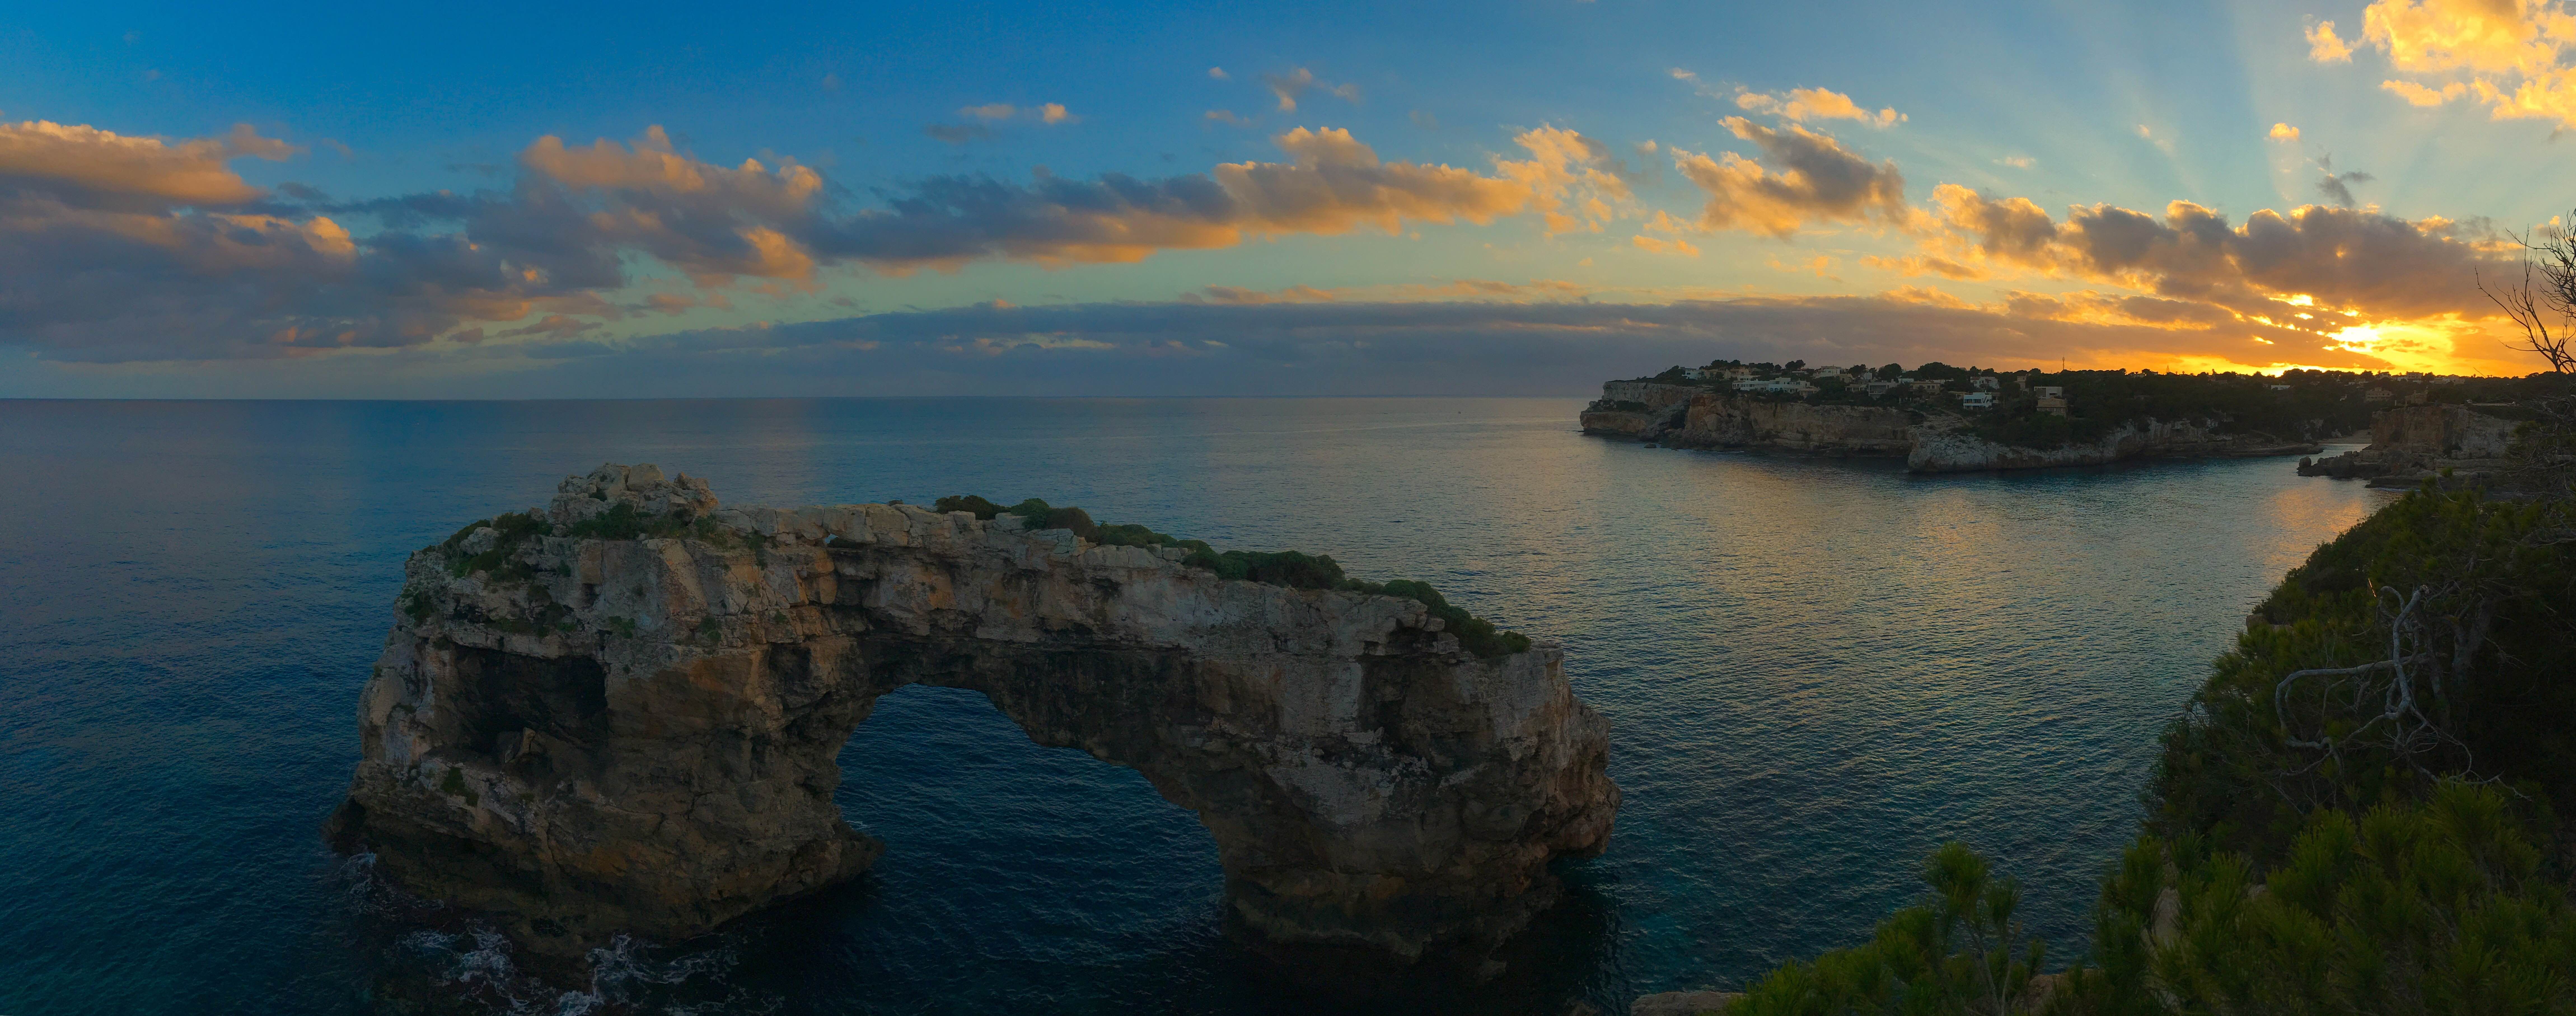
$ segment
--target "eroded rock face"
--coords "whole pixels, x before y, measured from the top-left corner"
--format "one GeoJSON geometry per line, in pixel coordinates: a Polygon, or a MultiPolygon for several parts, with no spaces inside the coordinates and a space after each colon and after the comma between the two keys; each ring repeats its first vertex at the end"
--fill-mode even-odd
{"type": "Polygon", "coordinates": [[[1758,449],[1833,456],[1905,456],[1914,441],[1913,415],[1901,409],[1867,406],[1819,405],[1744,397],[1691,385],[1628,381],[1605,383],[1601,406],[1640,406],[1644,409],[1594,408],[1582,412],[1578,420],[1585,433],[1653,441],[1684,448],[1758,449]]]}
{"type": "Polygon", "coordinates": [[[2371,444],[2362,450],[2300,463],[2299,475],[2368,479],[2373,486],[2409,489],[2427,480],[2439,480],[2446,486],[2482,485],[2498,479],[2497,475],[2514,467],[2508,456],[2520,423],[2452,404],[2397,407],[2373,415],[2371,444]]]}
{"type": "Polygon", "coordinates": [[[1911,472],[1939,473],[2105,464],[2136,459],[2261,457],[2312,454],[2323,447],[2310,442],[2283,442],[2267,435],[2216,433],[2205,420],[2149,421],[2118,426],[2092,442],[2072,442],[2044,450],[1989,441],[1964,428],[1965,421],[1953,419],[1918,428],[1916,441],[1907,459],[1911,472]]]}
{"type": "Polygon", "coordinates": [[[1904,457],[1911,472],[1941,473],[2096,465],[2142,458],[2181,457],[2250,457],[2314,453],[2323,447],[2311,442],[2284,442],[2266,435],[2218,433],[2208,421],[2153,421],[2116,428],[2094,441],[2036,449],[1988,441],[1969,430],[1969,418],[1947,410],[1913,411],[1894,407],[1805,403],[1746,397],[1692,385],[1630,381],[1605,383],[1603,400],[1579,414],[1584,433],[1657,442],[1673,447],[1751,449],[1819,455],[1904,457]]]}
{"type": "Polygon", "coordinates": [[[1212,830],[1227,875],[1229,923],[1272,943],[1354,946],[1401,960],[1500,942],[1556,898],[1549,860],[1604,848],[1620,794],[1605,775],[1607,723],[1571,695],[1555,644],[1491,660],[1467,655],[1414,600],[1224,581],[1148,548],[1090,546],[1069,531],[1016,532],[1016,521],[877,504],[792,509],[722,508],[703,482],[638,465],[568,479],[534,524],[507,518],[410,557],[397,619],[361,700],[362,759],[332,835],[375,851],[379,870],[417,892],[497,915],[523,943],[566,956],[621,931],[674,940],[862,872],[883,847],[845,824],[832,800],[839,751],[880,694],[913,682],[981,690],[1035,740],[1133,767],[1212,830]]]}

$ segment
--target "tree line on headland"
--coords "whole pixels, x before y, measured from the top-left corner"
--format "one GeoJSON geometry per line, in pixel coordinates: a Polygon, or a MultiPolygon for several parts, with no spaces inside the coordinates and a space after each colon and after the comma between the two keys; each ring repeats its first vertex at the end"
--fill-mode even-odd
{"type": "Polygon", "coordinates": [[[1697,369],[1678,366],[1635,380],[1724,391],[1736,398],[1817,405],[1876,406],[1962,414],[1971,433],[2002,444],[2040,448],[2097,440],[2118,427],[2154,420],[2210,420],[2230,431],[2268,434],[2286,440],[2315,440],[2366,431],[2375,411],[2406,404],[2476,405],[2491,415],[2528,414],[2519,404],[2561,389],[2564,380],[2552,371],[2516,378],[2291,369],[2277,375],[2109,370],[2011,371],[1928,362],[1909,369],[1899,365],[1832,367],[1718,360],[1697,369]],[[1980,392],[1988,393],[1983,404],[1962,401],[1980,392]]]}

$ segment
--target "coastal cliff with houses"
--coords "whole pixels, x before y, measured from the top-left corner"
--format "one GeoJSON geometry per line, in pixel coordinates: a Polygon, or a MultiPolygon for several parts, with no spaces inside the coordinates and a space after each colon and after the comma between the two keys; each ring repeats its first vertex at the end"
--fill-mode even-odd
{"type": "MultiPolygon", "coordinates": [[[[1736,449],[1835,456],[1903,457],[1911,471],[1935,473],[2105,464],[2133,459],[2318,455],[2327,439],[2370,432],[2396,409],[2402,422],[2431,413],[2447,421],[2384,423],[2394,441],[2411,442],[2424,433],[2461,434],[2481,452],[2511,428],[2508,409],[2517,380],[2290,370],[2280,376],[2142,371],[2012,371],[1944,365],[1825,366],[1717,361],[1700,367],[1674,367],[1654,376],[1609,382],[1579,417],[1584,433],[1677,448],[1736,449]]],[[[2372,475],[2423,467],[2424,454],[2392,454],[2309,461],[2307,469],[2330,475],[2372,475]]]]}

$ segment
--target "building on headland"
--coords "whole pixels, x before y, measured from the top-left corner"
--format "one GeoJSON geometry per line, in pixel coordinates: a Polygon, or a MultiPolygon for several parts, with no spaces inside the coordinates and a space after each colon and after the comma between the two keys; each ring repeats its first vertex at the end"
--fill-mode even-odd
{"type": "Polygon", "coordinates": [[[1887,380],[1866,382],[1862,387],[1870,397],[1880,397],[1885,395],[1889,392],[1904,386],[1904,382],[1887,380]]]}
{"type": "Polygon", "coordinates": [[[1991,409],[1995,403],[1995,393],[1983,390],[1966,393],[1961,396],[1961,408],[1968,410],[1984,410],[1991,409]]]}
{"type": "Polygon", "coordinates": [[[2277,392],[2284,392],[2291,391],[2293,386],[2286,384],[2272,384],[2267,386],[2269,390],[2277,392]]]}
{"type": "Polygon", "coordinates": [[[2000,391],[2000,378],[1993,375],[1981,375],[1972,379],[1971,384],[1976,390],[1989,392],[2000,391]]]}
{"type": "Polygon", "coordinates": [[[2043,399],[2052,398],[2061,400],[2061,405],[2065,395],[2064,386],[2036,386],[2032,388],[2035,395],[2043,399]]]}
{"type": "MultiPolygon", "coordinates": [[[[2036,399],[2036,408],[2038,412],[2063,417],[2068,415],[2068,409],[2067,400],[2060,395],[2042,395],[2036,399]]],[[[2062,387],[2053,390],[2062,392],[2062,387]]]]}
{"type": "Polygon", "coordinates": [[[1815,386],[1803,380],[1788,377],[1764,379],[1745,378],[1733,381],[1734,391],[1750,393],[1783,393],[1810,394],[1818,390],[1815,386]]]}
{"type": "Polygon", "coordinates": [[[1841,377],[1844,373],[1843,368],[1832,366],[1822,366],[1809,371],[1810,376],[1817,379],[1841,377]]]}
{"type": "Polygon", "coordinates": [[[2365,402],[2377,403],[2390,401],[2395,398],[2395,393],[2384,387],[2373,386],[2364,393],[2365,402]]]}
{"type": "Polygon", "coordinates": [[[1945,383],[1940,380],[1907,378],[1906,382],[1917,394],[1937,394],[1942,391],[1945,383]]]}
{"type": "Polygon", "coordinates": [[[1688,380],[1707,380],[1711,375],[1711,370],[1707,368],[1698,368],[1684,368],[1683,373],[1684,378],[1688,380]]]}

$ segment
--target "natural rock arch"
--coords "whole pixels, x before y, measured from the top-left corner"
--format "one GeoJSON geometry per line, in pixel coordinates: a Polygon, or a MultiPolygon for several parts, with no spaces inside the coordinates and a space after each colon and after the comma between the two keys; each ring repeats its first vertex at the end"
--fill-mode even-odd
{"type": "Polygon", "coordinates": [[[978,690],[1040,744],[1075,747],[1142,772],[1163,796],[1197,813],[1220,846],[1230,925],[1269,943],[1361,947],[1403,961],[1502,941],[1556,897],[1549,860],[1604,848],[1619,794],[1606,775],[1606,722],[1570,694],[1554,644],[1489,660],[1464,653],[1423,605],[1407,599],[1226,581],[1149,548],[1090,546],[1070,531],[1015,532],[1009,523],[892,505],[720,509],[703,482],[646,467],[609,466],[566,482],[548,507],[500,519],[410,557],[398,616],[360,704],[363,759],[330,831],[338,842],[375,851],[378,869],[414,891],[492,914],[538,951],[570,956],[621,931],[674,940],[863,872],[882,846],[846,825],[833,802],[838,752],[881,694],[912,682],[978,690]]]}

